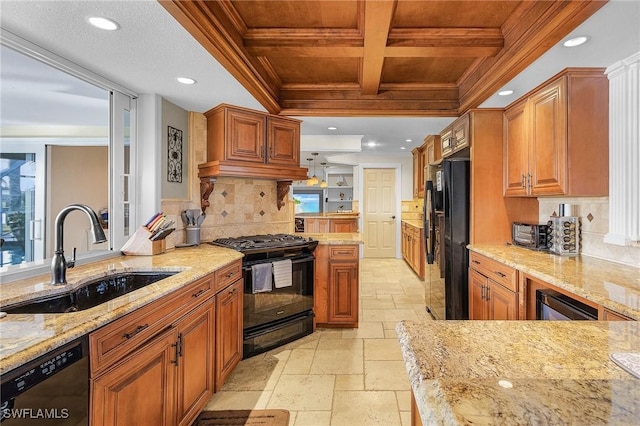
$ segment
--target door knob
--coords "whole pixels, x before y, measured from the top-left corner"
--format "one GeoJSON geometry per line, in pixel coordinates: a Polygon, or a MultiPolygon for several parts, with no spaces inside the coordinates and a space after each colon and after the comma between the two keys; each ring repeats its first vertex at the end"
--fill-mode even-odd
{"type": "Polygon", "coordinates": [[[394,219],[397,217],[394,215],[390,217],[393,219],[394,219]]]}

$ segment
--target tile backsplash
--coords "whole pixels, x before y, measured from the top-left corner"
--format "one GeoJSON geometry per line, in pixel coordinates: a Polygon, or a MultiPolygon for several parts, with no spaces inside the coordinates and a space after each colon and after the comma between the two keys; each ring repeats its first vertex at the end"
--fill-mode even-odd
{"type": "Polygon", "coordinates": [[[580,216],[582,241],[581,254],[625,264],[636,267],[640,267],[640,246],[621,246],[604,243],[603,239],[609,228],[609,197],[576,197],[548,198],[539,198],[539,223],[546,223],[553,214],[558,214],[560,203],[573,204],[573,216],[580,216]]]}
{"type": "Polygon", "coordinates": [[[411,200],[403,200],[401,203],[401,218],[404,220],[422,220],[423,214],[423,202],[424,202],[422,198],[418,198],[411,200]]]}

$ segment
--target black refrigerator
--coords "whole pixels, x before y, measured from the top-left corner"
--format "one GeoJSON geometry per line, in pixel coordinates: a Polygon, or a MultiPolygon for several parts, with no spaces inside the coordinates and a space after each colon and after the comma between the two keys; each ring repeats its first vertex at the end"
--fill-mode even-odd
{"type": "Polygon", "coordinates": [[[466,158],[453,158],[442,161],[442,171],[439,177],[440,183],[430,181],[426,182],[424,220],[426,243],[426,302],[428,311],[434,319],[468,319],[468,254],[469,228],[470,160],[466,158]]]}

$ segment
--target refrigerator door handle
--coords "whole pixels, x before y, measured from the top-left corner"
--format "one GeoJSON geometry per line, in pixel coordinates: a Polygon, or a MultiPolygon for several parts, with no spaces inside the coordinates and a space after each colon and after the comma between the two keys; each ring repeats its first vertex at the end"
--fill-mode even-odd
{"type": "Polygon", "coordinates": [[[425,217],[428,233],[428,238],[427,236],[426,242],[427,264],[434,264],[435,260],[434,251],[435,253],[435,199],[434,186],[432,181],[426,181],[426,193],[430,201],[430,205],[431,209],[428,213],[428,219],[425,217]]]}

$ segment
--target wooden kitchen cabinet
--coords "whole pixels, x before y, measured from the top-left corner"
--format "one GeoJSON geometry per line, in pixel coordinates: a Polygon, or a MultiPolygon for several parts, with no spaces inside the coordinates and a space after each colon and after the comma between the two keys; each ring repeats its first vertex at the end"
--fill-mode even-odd
{"type": "Polygon", "coordinates": [[[517,270],[494,260],[487,258],[471,251],[470,256],[469,279],[469,318],[477,320],[514,320],[519,319],[519,302],[517,270]]]}
{"type": "Polygon", "coordinates": [[[504,195],[508,197],[557,195],[580,196],[607,196],[608,190],[608,81],[601,68],[566,69],[505,109],[504,117],[504,155],[503,159],[504,195]]]}
{"type": "Polygon", "coordinates": [[[413,197],[416,198],[422,197],[424,193],[424,183],[423,179],[424,175],[424,158],[423,154],[424,150],[422,146],[412,150],[413,162],[413,197]]]}
{"type": "Polygon", "coordinates": [[[222,104],[204,113],[207,119],[207,157],[209,162],[216,161],[236,161],[265,164],[292,166],[299,167],[300,145],[300,121],[286,117],[274,116],[265,113],[231,105],[222,104]]]}
{"type": "Polygon", "coordinates": [[[330,228],[329,232],[334,233],[351,233],[358,232],[358,226],[357,219],[330,219],[330,228]]]}
{"type": "Polygon", "coordinates": [[[215,383],[216,391],[220,389],[229,375],[242,358],[243,354],[243,282],[241,278],[220,292],[216,297],[216,340],[215,383]]]}
{"type": "Polygon", "coordinates": [[[471,145],[470,136],[470,122],[469,115],[465,114],[456,120],[442,131],[440,135],[442,157],[447,157],[458,151],[459,151],[471,145]]]}
{"type": "Polygon", "coordinates": [[[310,233],[325,233],[330,232],[330,220],[327,218],[305,218],[305,232],[310,233]]]}
{"type": "Polygon", "coordinates": [[[403,258],[407,263],[421,279],[424,278],[425,246],[425,240],[424,229],[412,225],[406,222],[402,222],[401,231],[401,237],[402,245],[401,249],[403,258]]]}
{"type": "Polygon", "coordinates": [[[178,332],[174,329],[169,329],[117,364],[111,369],[91,381],[90,417],[92,426],[133,425],[157,425],[170,426],[176,423],[175,411],[176,389],[176,370],[175,365],[177,361],[176,344],[178,340],[178,332]]]}
{"type": "Polygon", "coordinates": [[[357,245],[319,245],[314,253],[316,258],[314,288],[314,309],[316,325],[343,327],[357,327],[359,319],[359,251],[357,245]]]}
{"type": "Polygon", "coordinates": [[[179,355],[177,365],[177,417],[179,426],[190,425],[199,414],[201,409],[215,392],[214,362],[215,358],[215,306],[212,301],[203,304],[189,314],[177,324],[179,355]]]}

